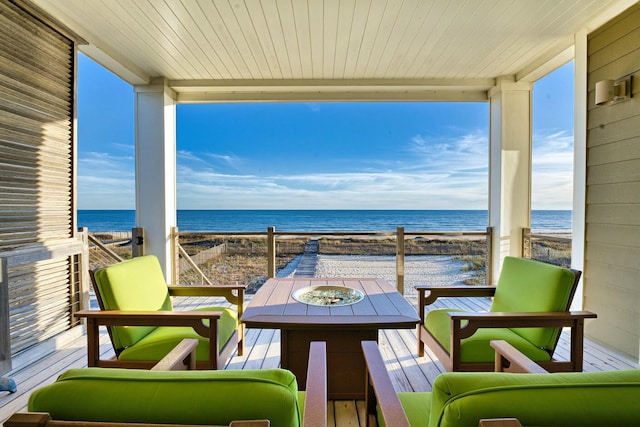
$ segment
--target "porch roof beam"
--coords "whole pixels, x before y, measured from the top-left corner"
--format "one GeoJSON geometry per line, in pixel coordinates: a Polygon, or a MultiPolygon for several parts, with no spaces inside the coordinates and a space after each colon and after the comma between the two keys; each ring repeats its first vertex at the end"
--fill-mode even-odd
{"type": "Polygon", "coordinates": [[[177,103],[252,101],[389,101],[395,100],[412,101],[488,101],[487,91],[495,85],[495,79],[461,79],[457,80],[437,79],[415,80],[395,80],[375,79],[353,80],[251,80],[247,81],[229,80],[174,80],[169,82],[169,87],[177,93],[177,103]]]}

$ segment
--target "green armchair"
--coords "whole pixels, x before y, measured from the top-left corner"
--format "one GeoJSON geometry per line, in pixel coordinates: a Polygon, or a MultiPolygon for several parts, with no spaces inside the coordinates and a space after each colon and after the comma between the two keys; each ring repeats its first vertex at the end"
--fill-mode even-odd
{"type": "Polygon", "coordinates": [[[244,305],[244,285],[201,285],[167,286],[158,259],[154,256],[142,256],[90,272],[100,310],[84,310],[74,314],[87,319],[88,367],[151,368],[184,338],[197,339],[199,343],[196,356],[198,369],[221,369],[237,347],[238,355],[242,355],[244,343],[243,324],[239,321],[244,305]],[[171,299],[175,296],[222,296],[237,309],[224,307],[208,307],[190,311],[174,311],[171,299]],[[101,359],[99,349],[99,326],[107,326],[116,357],[111,359],[101,359]]]}
{"type": "Polygon", "coordinates": [[[399,427],[499,426],[518,426],[518,422],[525,426],[623,426],[638,425],[640,418],[640,370],[548,373],[505,341],[500,341],[496,347],[499,370],[505,360],[519,372],[530,372],[526,369],[531,367],[535,373],[488,372],[446,372],[437,377],[430,392],[395,392],[376,342],[368,341],[362,343],[368,374],[367,406],[369,413],[376,417],[379,426],[399,427]]]}
{"type": "Polygon", "coordinates": [[[494,353],[489,344],[491,340],[505,340],[549,371],[583,371],[583,331],[585,319],[597,317],[594,313],[583,311],[568,311],[582,272],[523,258],[505,257],[497,286],[465,286],[443,287],[417,286],[420,321],[418,328],[418,355],[423,357],[425,344],[430,348],[448,371],[492,371],[494,367],[494,353]],[[427,310],[427,306],[434,303],[439,297],[494,297],[489,312],[480,313],[444,308],[427,310]],[[563,326],[571,329],[570,360],[555,360],[553,356],[563,326]]]}
{"type": "MultiPolygon", "coordinates": [[[[324,427],[327,421],[326,343],[312,341],[309,352],[307,391],[299,391],[296,378],[290,371],[282,369],[163,371],[175,362],[163,360],[153,370],[88,368],[72,369],[62,374],[56,381],[33,392],[29,400],[28,413],[16,413],[5,422],[5,427],[51,427],[75,425],[98,427],[115,427],[197,425],[239,426],[324,427]]],[[[184,340],[192,343],[192,350],[197,346],[197,340],[184,340]]]]}

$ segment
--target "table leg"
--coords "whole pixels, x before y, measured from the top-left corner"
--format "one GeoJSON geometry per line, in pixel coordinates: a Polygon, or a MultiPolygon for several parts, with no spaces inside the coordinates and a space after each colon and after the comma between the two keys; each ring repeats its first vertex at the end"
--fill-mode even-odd
{"type": "Polygon", "coordinates": [[[377,329],[337,330],[316,330],[282,329],[281,334],[281,366],[292,371],[296,376],[300,390],[306,389],[306,373],[310,341],[326,341],[327,353],[328,387],[328,399],[333,400],[353,399],[363,400],[365,396],[366,378],[366,369],[360,342],[366,340],[377,341],[378,335],[377,329]]]}

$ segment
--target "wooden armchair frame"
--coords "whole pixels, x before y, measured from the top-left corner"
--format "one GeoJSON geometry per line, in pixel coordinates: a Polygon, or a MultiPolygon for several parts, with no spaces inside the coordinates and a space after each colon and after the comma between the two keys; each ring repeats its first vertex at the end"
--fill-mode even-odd
{"type": "MultiPolygon", "coordinates": [[[[361,343],[367,369],[365,405],[369,417],[375,417],[377,405],[380,408],[379,414],[385,425],[397,427],[410,427],[409,421],[392,382],[378,347],[377,341],[364,341],[361,343]]],[[[496,350],[496,366],[500,363],[501,369],[510,363],[514,368],[517,364],[520,368],[519,372],[525,372],[526,367],[533,365],[534,372],[545,371],[536,364],[528,359],[509,344],[503,341],[492,341],[491,344],[496,350]],[[493,346],[495,342],[497,347],[493,346]]],[[[483,419],[479,421],[479,427],[522,427],[521,423],[515,418],[497,418],[495,419],[483,419]]],[[[377,425],[375,420],[370,420],[368,425],[377,425]]]]}
{"type": "MultiPolygon", "coordinates": [[[[302,427],[312,427],[327,426],[327,383],[326,342],[312,342],[310,346],[307,376],[307,386],[302,427]]],[[[164,424],[151,424],[108,422],[97,422],[53,420],[48,413],[24,412],[26,413],[15,413],[4,423],[4,427],[186,427],[186,425],[164,424]]],[[[164,358],[155,365],[151,370],[172,370],[195,369],[195,351],[198,341],[193,339],[185,339],[164,358]]],[[[228,427],[270,427],[270,420],[237,420],[230,423],[228,427]]]]}
{"type": "Polygon", "coordinates": [[[566,373],[550,373],[505,340],[493,340],[489,343],[495,353],[495,373],[445,373],[434,382],[432,395],[416,392],[417,399],[406,398],[396,392],[376,341],[365,341],[362,345],[367,371],[366,405],[370,425],[375,425],[375,416],[386,424],[401,427],[410,426],[407,413],[416,418],[423,415],[418,406],[423,401],[429,420],[416,420],[420,424],[435,420],[440,425],[469,425],[476,419],[480,427],[519,427],[523,425],[614,425],[624,426],[637,424],[640,413],[637,406],[637,398],[640,391],[640,378],[636,369],[604,372],[566,373]]]}
{"type": "Polygon", "coordinates": [[[196,362],[197,369],[222,369],[237,346],[238,355],[242,355],[244,350],[244,326],[240,320],[244,309],[244,292],[247,285],[167,285],[170,297],[183,296],[223,297],[231,304],[237,306],[238,325],[234,333],[223,348],[219,348],[217,324],[221,312],[213,311],[131,311],[105,310],[101,295],[95,282],[94,271],[90,271],[93,287],[101,310],[82,310],[73,314],[78,317],[86,318],[87,325],[88,361],[88,367],[118,367],[144,369],[148,369],[154,366],[158,361],[131,361],[118,359],[119,352],[116,348],[110,326],[186,326],[191,327],[200,335],[209,339],[209,362],[196,362]],[[106,326],[116,355],[110,359],[101,359],[99,345],[99,326],[106,326]],[[204,325],[203,320],[209,321],[209,326],[204,325]]]}
{"type": "MultiPolygon", "coordinates": [[[[48,413],[16,413],[9,418],[4,424],[5,427],[189,427],[188,425],[182,424],[142,424],[110,422],[65,421],[53,420],[48,413]]],[[[211,427],[270,427],[270,422],[267,420],[238,420],[232,422],[227,426],[208,426],[211,427]]]]}
{"type": "Polygon", "coordinates": [[[502,340],[495,340],[490,342],[491,347],[495,350],[495,372],[531,373],[549,373],[549,372],[517,350],[517,349],[507,342],[502,340]]]}
{"type": "MultiPolygon", "coordinates": [[[[493,286],[457,286],[445,287],[417,286],[420,322],[417,328],[418,342],[418,356],[423,356],[425,344],[431,349],[447,371],[494,371],[494,362],[480,362],[474,363],[462,362],[460,358],[461,340],[469,337],[480,328],[523,328],[546,327],[562,328],[567,327],[571,329],[570,357],[568,361],[553,359],[553,351],[550,352],[551,360],[546,362],[538,362],[540,366],[552,372],[573,371],[583,371],[584,319],[595,318],[596,314],[586,311],[540,312],[449,312],[451,320],[450,352],[449,353],[425,327],[426,306],[433,304],[439,297],[493,297],[497,288],[493,286]]],[[[569,304],[572,299],[581,275],[580,271],[572,270],[575,276],[569,304]]],[[[559,333],[553,348],[555,350],[559,337],[559,333]]]]}

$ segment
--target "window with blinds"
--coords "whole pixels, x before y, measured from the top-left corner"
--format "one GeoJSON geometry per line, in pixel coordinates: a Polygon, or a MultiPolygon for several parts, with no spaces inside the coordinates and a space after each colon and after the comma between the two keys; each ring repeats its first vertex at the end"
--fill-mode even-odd
{"type": "Polygon", "coordinates": [[[0,303],[9,320],[11,355],[18,352],[69,327],[71,321],[72,257],[65,256],[43,260],[42,255],[31,261],[18,262],[15,254],[74,237],[73,194],[74,151],[73,142],[75,47],[74,42],[23,9],[14,1],[0,0],[0,258],[13,254],[5,277],[8,277],[8,300],[0,303]]]}

